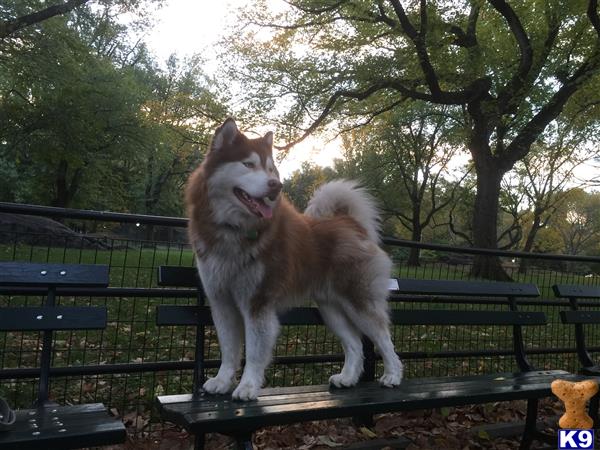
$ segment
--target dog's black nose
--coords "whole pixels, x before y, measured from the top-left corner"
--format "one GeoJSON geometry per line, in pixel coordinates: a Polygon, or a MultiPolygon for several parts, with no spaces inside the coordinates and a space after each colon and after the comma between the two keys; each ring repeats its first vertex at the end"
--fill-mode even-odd
{"type": "Polygon", "coordinates": [[[275,200],[282,188],[282,183],[279,181],[274,179],[270,179],[268,182],[269,193],[268,194],[268,198],[272,200],[275,200]]]}
{"type": "Polygon", "coordinates": [[[279,181],[274,179],[270,179],[268,182],[268,187],[272,190],[280,190],[282,187],[282,183],[279,181]]]}

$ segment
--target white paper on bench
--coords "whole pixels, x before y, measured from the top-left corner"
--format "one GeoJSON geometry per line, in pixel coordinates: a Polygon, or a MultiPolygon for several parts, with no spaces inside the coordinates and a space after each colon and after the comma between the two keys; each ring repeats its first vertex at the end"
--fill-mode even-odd
{"type": "Polygon", "coordinates": [[[399,290],[399,285],[397,279],[389,279],[388,282],[388,290],[395,291],[399,290]]]}

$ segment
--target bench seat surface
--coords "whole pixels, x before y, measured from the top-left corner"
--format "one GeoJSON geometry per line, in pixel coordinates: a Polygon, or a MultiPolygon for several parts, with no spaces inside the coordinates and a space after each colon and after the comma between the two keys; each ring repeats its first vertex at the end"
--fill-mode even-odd
{"type": "Polygon", "coordinates": [[[1,450],[52,449],[60,450],[122,443],[126,437],[126,432],[123,423],[109,415],[105,406],[99,403],[70,406],[48,406],[36,409],[16,410],[17,416],[15,428],[9,431],[0,431],[0,446],[1,450]]]}
{"type": "Polygon", "coordinates": [[[587,378],[558,370],[521,373],[508,373],[455,377],[415,378],[404,380],[400,386],[392,389],[380,387],[376,382],[364,383],[350,389],[338,389],[323,385],[265,389],[256,401],[246,402],[232,401],[230,396],[203,394],[195,398],[190,394],[162,396],[156,398],[162,418],[185,428],[192,433],[240,431],[250,431],[266,426],[296,422],[407,410],[423,409],[500,401],[547,397],[552,395],[550,387],[551,382],[558,378],[575,381],[587,378]]]}

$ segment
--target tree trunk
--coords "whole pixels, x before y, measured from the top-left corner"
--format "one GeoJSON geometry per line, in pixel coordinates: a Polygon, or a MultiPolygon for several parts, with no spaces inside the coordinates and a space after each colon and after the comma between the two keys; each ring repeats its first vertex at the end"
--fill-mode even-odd
{"type": "Polygon", "coordinates": [[[62,159],[59,163],[56,174],[55,186],[56,190],[55,197],[51,202],[51,206],[66,208],[68,208],[79,188],[82,176],[82,169],[80,168],[76,169],[69,183],[68,178],[68,162],[62,159]]]}
{"type": "MultiPolygon", "coordinates": [[[[415,242],[421,242],[422,234],[422,229],[420,219],[420,206],[413,206],[413,216],[412,225],[411,240],[415,242]]],[[[410,248],[408,260],[407,262],[408,266],[413,266],[415,267],[420,266],[420,248],[414,247],[410,248]]]]}
{"type": "MultiPolygon", "coordinates": [[[[531,252],[535,239],[540,228],[541,218],[538,214],[535,214],[531,229],[529,230],[524,247],[523,248],[523,252],[531,252]]],[[[522,274],[526,273],[531,259],[526,258],[522,258],[519,265],[518,273],[522,274]]]]}
{"type": "MultiPolygon", "coordinates": [[[[473,216],[473,242],[475,247],[487,249],[497,249],[497,233],[499,201],[501,182],[504,173],[493,161],[486,164],[480,164],[477,168],[477,191],[475,201],[475,208],[473,216]]],[[[510,276],[504,271],[498,256],[476,255],[473,262],[472,275],[476,277],[502,281],[511,281],[510,276]]]]}

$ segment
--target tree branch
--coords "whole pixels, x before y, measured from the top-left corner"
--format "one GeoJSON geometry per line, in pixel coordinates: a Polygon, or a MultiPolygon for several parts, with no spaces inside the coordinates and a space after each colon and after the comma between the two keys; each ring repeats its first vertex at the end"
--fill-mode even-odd
{"type": "Polygon", "coordinates": [[[306,13],[313,14],[321,14],[333,11],[342,5],[348,2],[348,0],[341,0],[331,5],[320,8],[316,8],[314,9],[301,6],[293,2],[288,0],[284,0],[287,4],[302,11],[306,13]]]}
{"type": "Polygon", "coordinates": [[[0,22],[0,39],[3,39],[20,30],[26,27],[58,15],[64,14],[89,1],[90,0],[69,0],[65,3],[51,6],[42,10],[10,20],[0,22]]]}
{"type": "Polygon", "coordinates": [[[521,159],[526,155],[529,148],[550,122],[559,116],[567,102],[580,86],[597,73],[600,66],[600,47],[597,43],[592,55],[585,60],[578,69],[538,112],[523,128],[506,149],[506,153],[509,157],[508,163],[521,159]]]}
{"type": "Polygon", "coordinates": [[[448,220],[449,218],[448,224],[447,224],[450,230],[453,234],[462,238],[471,246],[473,246],[473,242],[470,236],[460,231],[455,227],[454,220],[453,211],[454,213],[454,206],[450,211],[448,215],[448,220]]]}
{"type": "MultiPolygon", "coordinates": [[[[442,93],[435,71],[432,65],[426,48],[425,39],[425,34],[426,30],[421,29],[420,33],[416,31],[407,16],[399,0],[390,0],[390,1],[399,20],[404,33],[410,38],[414,45],[416,50],[420,65],[431,94],[435,98],[439,98],[442,93]]],[[[421,2],[422,9],[424,2],[421,2]]],[[[420,14],[424,14],[422,10],[420,14]]]]}
{"type": "Polygon", "coordinates": [[[520,60],[518,69],[512,78],[499,94],[500,103],[505,107],[514,103],[511,99],[521,90],[525,83],[533,63],[533,50],[529,38],[518,17],[512,8],[503,0],[488,0],[491,5],[503,16],[517,42],[520,52],[520,60]]]}
{"type": "Polygon", "coordinates": [[[283,146],[275,146],[279,150],[288,150],[295,145],[305,139],[322,124],[332,111],[339,99],[347,99],[364,100],[377,92],[392,87],[394,83],[387,81],[380,81],[361,91],[359,90],[348,90],[344,89],[334,92],[326,104],[321,113],[304,132],[301,137],[283,146]]]}
{"type": "Polygon", "coordinates": [[[600,39],[600,20],[597,9],[598,8],[598,4],[597,0],[589,0],[587,12],[588,17],[598,36],[600,39]]]}

